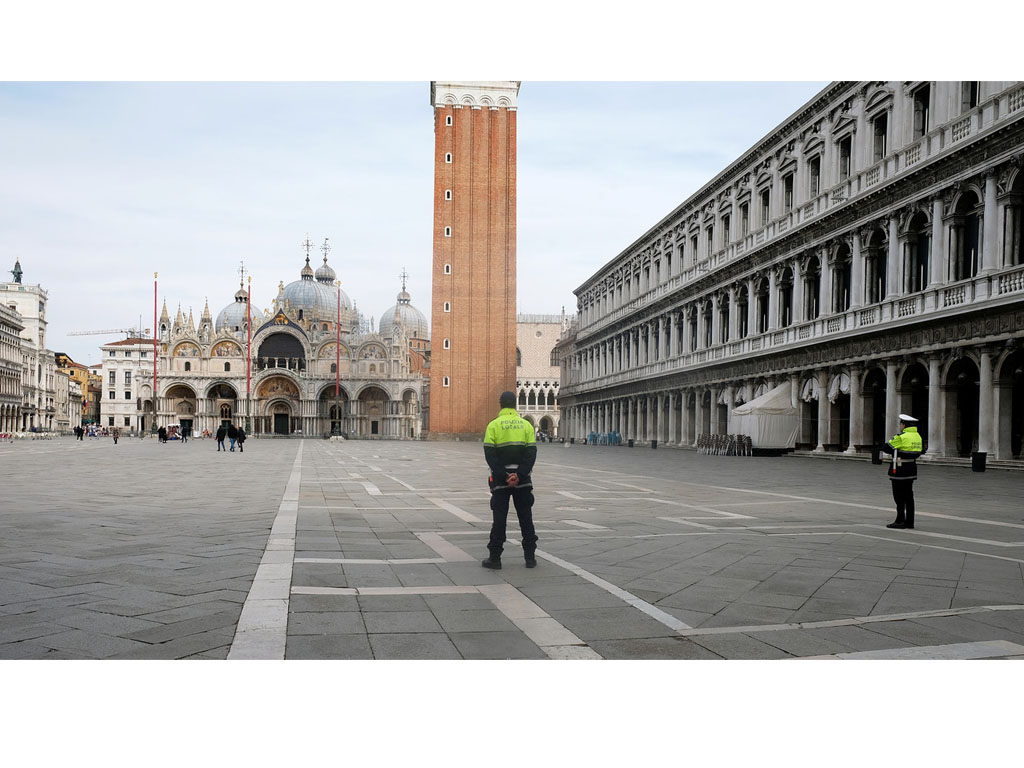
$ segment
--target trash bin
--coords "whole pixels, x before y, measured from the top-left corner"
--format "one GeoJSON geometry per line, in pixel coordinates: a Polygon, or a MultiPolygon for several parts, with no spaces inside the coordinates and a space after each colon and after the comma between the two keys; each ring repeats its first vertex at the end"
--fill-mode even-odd
{"type": "Polygon", "coordinates": [[[651,445],[652,449],[656,449],[657,447],[657,441],[658,440],[654,439],[651,441],[651,445]]]}
{"type": "Polygon", "coordinates": [[[629,439],[628,442],[628,447],[632,448],[633,446],[634,448],[634,441],[633,439],[629,439]]]}
{"type": "Polygon", "coordinates": [[[986,462],[987,452],[974,452],[971,454],[972,462],[972,471],[977,472],[984,472],[986,467],[986,462]]]}
{"type": "Polygon", "coordinates": [[[882,463],[881,454],[881,447],[876,445],[872,447],[872,452],[871,457],[872,464],[879,465],[882,463]]]}
{"type": "Polygon", "coordinates": [[[570,444],[574,444],[575,439],[574,437],[570,437],[570,444]]]}

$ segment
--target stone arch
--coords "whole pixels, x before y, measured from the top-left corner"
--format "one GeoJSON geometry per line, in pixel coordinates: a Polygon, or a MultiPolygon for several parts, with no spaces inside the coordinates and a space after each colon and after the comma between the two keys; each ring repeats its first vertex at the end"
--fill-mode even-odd
{"type": "Polygon", "coordinates": [[[210,399],[224,399],[233,398],[237,399],[238,393],[234,385],[225,381],[218,380],[212,383],[208,386],[203,396],[210,399]]]}
{"type": "Polygon", "coordinates": [[[943,379],[943,385],[945,392],[945,424],[946,438],[945,455],[967,457],[976,450],[979,433],[980,377],[979,365],[971,355],[964,355],[951,361],[947,367],[943,379]]]}
{"type": "Polygon", "coordinates": [[[914,359],[897,374],[897,385],[899,412],[911,415],[919,420],[918,428],[927,450],[927,438],[931,422],[929,410],[929,390],[932,385],[928,371],[927,362],[919,359],[914,359]]]}
{"type": "Polygon", "coordinates": [[[1024,439],[1024,349],[1006,350],[994,368],[997,400],[995,422],[998,429],[996,448],[998,457],[1020,459],[1024,453],[1022,446],[1024,439]]]}

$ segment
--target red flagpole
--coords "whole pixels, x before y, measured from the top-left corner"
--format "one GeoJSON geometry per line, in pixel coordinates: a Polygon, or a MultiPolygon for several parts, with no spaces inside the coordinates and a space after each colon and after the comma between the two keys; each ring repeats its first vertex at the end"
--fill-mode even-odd
{"type": "Polygon", "coordinates": [[[157,281],[158,273],[154,271],[154,323],[153,327],[154,335],[154,357],[153,384],[154,422],[151,427],[155,426],[158,419],[158,415],[157,376],[158,340],[159,330],[157,316],[157,281]]]}
{"type": "Polygon", "coordinates": [[[247,422],[246,426],[251,432],[250,411],[251,366],[251,274],[248,279],[247,316],[247,329],[248,333],[247,340],[247,405],[246,410],[247,422]]]}
{"type": "Polygon", "coordinates": [[[340,279],[337,283],[337,310],[336,333],[336,399],[340,398],[340,279]]]}

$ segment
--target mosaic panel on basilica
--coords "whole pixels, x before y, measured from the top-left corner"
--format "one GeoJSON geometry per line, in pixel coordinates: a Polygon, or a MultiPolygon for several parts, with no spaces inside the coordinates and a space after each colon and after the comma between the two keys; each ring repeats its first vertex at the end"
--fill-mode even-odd
{"type": "Polygon", "coordinates": [[[556,353],[562,366],[563,433],[579,439],[612,431],[634,441],[695,447],[703,436],[735,433],[737,405],[756,411],[762,395],[784,403],[796,437],[784,448],[865,453],[896,432],[900,412],[919,418],[928,461],[958,461],[979,453],[1001,461],[1021,460],[1024,425],[1024,271],[1020,212],[1024,199],[1024,84],[1017,82],[834,82],[577,288],[579,319],[559,342],[556,353]]]}

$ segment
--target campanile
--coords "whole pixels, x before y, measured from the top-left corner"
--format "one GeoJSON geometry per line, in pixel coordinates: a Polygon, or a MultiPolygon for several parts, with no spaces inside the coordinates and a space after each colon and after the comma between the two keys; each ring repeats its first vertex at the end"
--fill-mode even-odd
{"type": "Polygon", "coordinates": [[[487,422],[497,414],[500,392],[515,389],[516,357],[516,110],[520,81],[444,82],[431,82],[431,104],[434,109],[435,151],[429,436],[434,439],[481,439],[487,422]]]}

